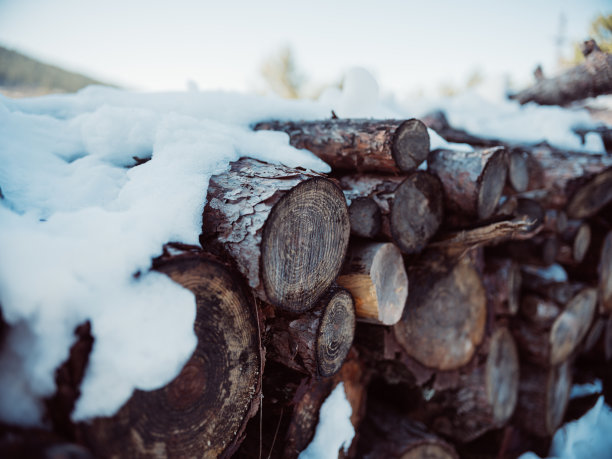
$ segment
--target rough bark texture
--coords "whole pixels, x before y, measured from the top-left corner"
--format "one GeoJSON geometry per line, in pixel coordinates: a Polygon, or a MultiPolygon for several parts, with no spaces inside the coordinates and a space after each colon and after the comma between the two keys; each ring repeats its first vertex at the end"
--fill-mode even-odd
{"type": "Polygon", "coordinates": [[[368,404],[367,415],[363,423],[358,448],[359,457],[366,459],[385,459],[389,458],[406,459],[458,459],[458,455],[452,446],[436,435],[427,430],[426,426],[399,412],[395,407],[373,402],[368,404]]]}
{"type": "Polygon", "coordinates": [[[531,87],[509,97],[522,104],[533,102],[543,105],[566,105],[575,101],[606,94],[612,93],[612,55],[605,53],[598,49],[596,45],[586,43],[590,52],[586,55],[583,63],[572,68],[557,77],[539,80],[531,87]]]}
{"type": "Polygon", "coordinates": [[[513,322],[513,333],[524,357],[531,362],[542,364],[546,366],[557,365],[565,361],[578,347],[591,327],[597,302],[597,294],[595,289],[588,288],[581,291],[571,299],[563,309],[550,301],[531,295],[525,297],[521,305],[521,316],[516,318],[513,322]]]}
{"type": "Polygon", "coordinates": [[[519,394],[515,417],[516,425],[521,428],[535,435],[545,437],[551,436],[562,422],[569,398],[572,381],[571,366],[570,362],[566,361],[559,365],[551,367],[542,367],[521,362],[519,390],[519,394]]]}
{"type": "Polygon", "coordinates": [[[136,390],[128,402],[112,418],[97,418],[81,427],[81,437],[99,457],[214,457],[231,455],[240,442],[247,420],[257,412],[261,387],[262,357],[258,321],[251,296],[245,292],[236,275],[220,263],[196,253],[185,253],[159,262],[156,268],[195,294],[197,313],[194,329],[198,339],[197,348],[178,376],[163,388],[153,391],[136,390]]]}
{"type": "Polygon", "coordinates": [[[393,325],[401,318],[408,294],[409,286],[402,256],[398,248],[391,243],[355,243],[350,247],[346,262],[341,274],[337,280],[338,284],[349,290],[354,298],[357,319],[363,321],[385,325],[393,325]]]}
{"type": "Polygon", "coordinates": [[[487,342],[487,350],[482,353],[486,356],[476,368],[460,376],[457,388],[446,391],[434,397],[434,403],[444,407],[444,411],[435,417],[432,424],[434,430],[460,442],[470,442],[487,431],[503,426],[512,416],[517,402],[519,379],[519,362],[518,353],[513,338],[507,329],[499,328],[487,342]]]}
{"type": "Polygon", "coordinates": [[[495,147],[487,149],[465,152],[450,150],[435,150],[428,156],[428,170],[438,176],[443,184],[447,207],[455,213],[464,214],[481,219],[486,219],[492,215],[497,205],[502,193],[508,170],[506,155],[506,149],[502,147],[495,147]]]}
{"type": "Polygon", "coordinates": [[[275,121],[260,123],[255,126],[256,131],[261,129],[283,131],[289,134],[291,143],[294,147],[307,149],[329,164],[335,170],[343,170],[363,172],[367,171],[387,173],[408,172],[413,170],[426,159],[430,148],[430,141],[426,126],[421,121],[414,119],[404,121],[398,120],[333,119],[319,121],[285,122],[275,121]]]}
{"type": "Polygon", "coordinates": [[[497,259],[491,258],[487,260],[485,270],[483,276],[483,282],[487,295],[487,299],[489,307],[495,315],[512,316],[518,312],[519,308],[522,276],[521,275],[520,266],[513,259],[497,259]]]}
{"type": "Polygon", "coordinates": [[[259,298],[287,311],[298,313],[309,310],[331,284],[340,271],[348,243],[350,227],[345,199],[340,190],[333,182],[316,174],[301,170],[267,164],[251,159],[242,159],[232,164],[229,172],[210,178],[207,201],[203,216],[203,233],[201,239],[204,247],[218,246],[235,260],[237,266],[259,298]]]}
{"type": "MultiPolygon", "coordinates": [[[[348,201],[352,204],[358,198],[368,197],[374,200],[380,208],[382,217],[382,233],[388,238],[395,242],[402,252],[409,254],[420,252],[438,229],[443,219],[442,187],[438,179],[422,170],[403,177],[398,177],[368,174],[369,175],[348,175],[340,178],[340,184],[348,201]]],[[[358,226],[359,222],[350,221],[352,226],[358,226]]]]}
{"type": "Polygon", "coordinates": [[[357,197],[350,202],[349,209],[349,216],[351,231],[353,235],[366,238],[373,238],[378,235],[381,230],[382,224],[382,216],[380,208],[374,199],[367,197],[357,197]]]}
{"type": "Polygon", "coordinates": [[[470,360],[483,337],[486,318],[486,295],[480,276],[466,256],[450,265],[446,259],[433,256],[422,259],[419,263],[409,267],[408,275],[411,287],[410,295],[401,320],[393,327],[396,338],[406,353],[427,367],[443,370],[451,370],[463,366],[470,360]]]}
{"type": "Polygon", "coordinates": [[[295,318],[279,316],[269,320],[268,347],[268,358],[275,360],[295,370],[317,377],[329,377],[336,373],[342,365],[352,344],[355,331],[355,310],[352,296],[347,290],[337,287],[331,287],[312,310],[295,318]]]}

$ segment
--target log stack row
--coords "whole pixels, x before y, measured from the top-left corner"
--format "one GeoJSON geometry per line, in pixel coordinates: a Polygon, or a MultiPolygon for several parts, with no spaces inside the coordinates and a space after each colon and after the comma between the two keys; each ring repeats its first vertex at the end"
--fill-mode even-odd
{"type": "MultiPolygon", "coordinates": [[[[304,122],[264,122],[253,128],[286,131],[293,146],[310,150],[333,167],[329,175],[243,158],[231,164],[227,172],[210,178],[199,247],[169,243],[152,267],[195,293],[197,349],[180,374],[169,385],[152,392],[137,391],[116,416],[75,424],[69,420],[93,341],[87,326],[80,327],[71,357],[57,373],[58,393],[46,402],[58,441],[80,445],[99,457],[296,457],[312,441],[323,402],[341,382],[352,411],[353,443],[339,454],[346,457],[460,457],[484,440],[499,456],[518,454],[522,449],[543,447],[563,420],[576,367],[581,355],[603,364],[612,356],[612,158],[560,151],[546,145],[521,146],[473,141],[474,151],[431,150],[427,127],[421,120],[331,120],[304,122]]],[[[32,434],[11,430],[11,445],[2,437],[0,449],[19,448],[19,439],[32,434]]]]}

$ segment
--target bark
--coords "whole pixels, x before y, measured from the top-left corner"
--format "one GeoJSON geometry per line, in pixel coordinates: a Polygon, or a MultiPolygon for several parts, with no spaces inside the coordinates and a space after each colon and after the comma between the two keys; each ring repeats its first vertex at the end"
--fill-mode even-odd
{"type": "Polygon", "coordinates": [[[597,302],[597,294],[595,289],[587,288],[582,290],[571,299],[564,308],[558,306],[555,302],[532,295],[525,296],[521,304],[521,315],[512,321],[512,330],[518,345],[524,357],[531,362],[547,366],[557,365],[568,359],[570,355],[576,351],[590,328],[593,321],[597,302]]]}
{"type": "Polygon", "coordinates": [[[522,277],[520,267],[516,262],[510,259],[497,259],[489,258],[486,262],[483,278],[483,282],[487,295],[487,300],[489,307],[494,315],[501,316],[513,316],[518,312],[520,300],[521,284],[522,277]]]}
{"type": "MultiPolygon", "coordinates": [[[[351,206],[357,198],[371,198],[377,203],[381,211],[382,224],[381,229],[385,237],[395,242],[402,252],[409,254],[421,252],[429,240],[437,231],[443,219],[442,188],[440,182],[433,176],[423,171],[417,171],[405,177],[398,177],[369,174],[365,175],[351,175],[343,176],[340,180],[340,184],[351,206]]],[[[360,226],[359,222],[352,220],[350,226],[360,226]]]]}
{"type": "Polygon", "coordinates": [[[329,164],[335,170],[388,173],[409,172],[414,170],[426,159],[430,149],[430,141],[426,126],[421,121],[414,119],[405,121],[397,120],[332,119],[330,120],[291,122],[271,121],[257,124],[254,129],[284,131],[289,135],[291,144],[295,147],[307,149],[329,164]]]}
{"type": "Polygon", "coordinates": [[[529,239],[521,240],[512,240],[491,248],[488,252],[496,257],[511,258],[520,263],[535,266],[548,266],[554,263],[559,252],[559,243],[557,238],[554,234],[548,233],[541,233],[529,239]]]}
{"type": "Polygon", "coordinates": [[[521,362],[518,402],[514,419],[517,426],[526,431],[537,436],[546,437],[552,436],[561,423],[567,406],[572,382],[571,364],[568,360],[558,365],[550,367],[544,367],[521,362]]]}
{"type": "Polygon", "coordinates": [[[368,403],[367,414],[361,430],[361,436],[358,446],[358,456],[367,459],[385,459],[389,458],[420,459],[458,459],[458,455],[452,446],[441,438],[427,430],[426,426],[414,420],[397,410],[394,406],[390,406],[379,403],[368,403]]]}
{"type": "Polygon", "coordinates": [[[390,243],[355,243],[350,247],[346,262],[342,272],[337,280],[338,284],[344,287],[350,291],[355,301],[356,316],[358,320],[385,325],[393,325],[401,318],[408,294],[409,286],[402,256],[398,248],[390,243]]]}
{"type": "Polygon", "coordinates": [[[342,365],[352,344],[355,331],[355,310],[352,296],[347,290],[337,287],[331,287],[312,310],[295,318],[280,316],[274,317],[268,321],[268,358],[279,362],[295,370],[317,377],[329,377],[336,373],[342,365]]]}
{"type": "Polygon", "coordinates": [[[438,176],[444,187],[446,205],[452,212],[482,219],[489,218],[494,212],[502,193],[507,174],[507,153],[505,147],[495,147],[471,152],[465,152],[449,150],[435,150],[428,156],[428,170],[438,176]]]}
{"type": "Polygon", "coordinates": [[[418,263],[409,267],[408,275],[411,287],[410,295],[401,319],[393,328],[396,339],[406,353],[425,366],[441,370],[452,370],[460,367],[469,361],[483,338],[486,318],[486,296],[481,277],[466,256],[450,264],[447,259],[433,255],[429,255],[422,258],[418,263]]]}
{"type": "Polygon", "coordinates": [[[215,248],[231,257],[259,298],[289,312],[299,313],[309,310],[328,288],[339,272],[347,249],[350,228],[346,202],[339,188],[331,181],[317,174],[244,158],[232,164],[228,172],[210,178],[207,200],[203,215],[203,232],[201,239],[204,247],[215,248]]]}
{"type": "Polygon", "coordinates": [[[530,87],[509,97],[516,100],[521,104],[532,102],[542,105],[566,105],[575,101],[612,93],[612,55],[603,52],[597,48],[587,54],[583,63],[572,68],[557,77],[540,80],[530,87]]]}
{"type": "Polygon", "coordinates": [[[185,252],[179,255],[165,256],[155,263],[155,268],[194,293],[197,307],[194,329],[198,339],[196,350],[177,377],[164,387],[153,391],[136,390],[130,399],[117,414],[109,418],[98,418],[80,426],[80,436],[99,457],[204,457],[230,456],[240,443],[247,421],[257,412],[259,405],[263,359],[259,333],[259,323],[251,296],[244,288],[237,275],[219,262],[196,252],[185,252]]]}
{"type": "Polygon", "coordinates": [[[600,302],[600,309],[608,313],[612,312],[612,231],[610,231],[605,238],[601,251],[600,260],[598,266],[598,287],[600,302]]]}
{"type": "Polygon", "coordinates": [[[498,328],[488,341],[486,350],[481,350],[482,355],[486,355],[483,362],[471,371],[461,374],[457,388],[445,391],[433,397],[432,403],[441,407],[443,411],[435,416],[432,422],[432,429],[459,442],[469,442],[490,430],[502,427],[512,416],[517,402],[519,381],[519,357],[514,340],[506,328],[498,328]]]}

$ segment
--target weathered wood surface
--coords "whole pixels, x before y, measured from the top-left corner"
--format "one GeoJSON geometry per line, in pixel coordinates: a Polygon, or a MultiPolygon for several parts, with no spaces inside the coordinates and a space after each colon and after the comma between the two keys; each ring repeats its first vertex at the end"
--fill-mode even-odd
{"type": "Polygon", "coordinates": [[[350,293],[343,288],[332,286],[311,310],[297,317],[278,316],[268,320],[267,357],[283,364],[295,370],[300,371],[315,377],[328,377],[334,375],[341,367],[353,342],[355,330],[355,309],[353,299],[350,293]]]}
{"type": "Polygon", "coordinates": [[[487,297],[488,305],[494,315],[513,316],[519,311],[522,277],[520,267],[518,263],[511,259],[507,258],[489,258],[486,262],[485,269],[483,275],[483,284],[487,293],[487,297]]]}
{"type": "Polygon", "coordinates": [[[522,104],[533,102],[543,105],[558,105],[563,106],[575,101],[612,93],[612,56],[600,50],[593,40],[585,41],[582,48],[585,58],[584,62],[553,78],[545,78],[538,81],[531,87],[510,96],[510,98],[516,100],[522,104]]]}
{"type": "Polygon", "coordinates": [[[284,131],[289,135],[291,144],[295,147],[307,149],[329,164],[335,170],[387,173],[409,172],[415,169],[426,159],[430,149],[430,141],[426,126],[417,119],[405,120],[330,119],[332,120],[290,122],[273,121],[258,123],[253,129],[284,131]]]}
{"type": "Polygon", "coordinates": [[[598,266],[598,286],[601,310],[611,314],[612,310],[612,231],[610,231],[605,238],[600,254],[600,260],[598,266]]]}
{"type": "Polygon", "coordinates": [[[203,215],[202,245],[207,248],[220,247],[222,251],[230,255],[259,298],[282,309],[297,313],[309,310],[332,283],[340,270],[346,253],[350,229],[347,206],[342,191],[331,181],[318,174],[244,158],[231,164],[229,172],[211,177],[209,184],[207,202],[203,215]]]}
{"type": "Polygon", "coordinates": [[[396,338],[406,353],[425,366],[441,370],[450,370],[459,368],[470,360],[483,338],[486,319],[486,295],[480,276],[466,256],[453,263],[448,263],[448,259],[431,256],[409,267],[408,274],[411,288],[407,303],[401,320],[393,327],[396,338]]]}
{"type": "Polygon", "coordinates": [[[504,147],[495,147],[469,152],[450,150],[433,150],[428,158],[428,170],[438,176],[444,188],[446,206],[453,212],[481,219],[489,218],[493,213],[502,194],[508,171],[507,152],[504,147]]]}
{"type": "Polygon", "coordinates": [[[344,268],[337,280],[338,284],[349,290],[354,298],[357,319],[363,321],[385,325],[393,325],[401,318],[409,290],[408,278],[406,273],[402,256],[398,248],[393,243],[354,243],[350,248],[344,268]]]}
{"type": "Polygon", "coordinates": [[[259,409],[263,355],[260,340],[258,319],[252,297],[239,281],[237,276],[224,265],[201,254],[187,252],[157,261],[155,268],[194,293],[197,307],[194,329],[198,339],[196,350],[175,379],[162,388],[152,391],[136,390],[128,402],[111,418],[97,418],[80,426],[80,438],[101,457],[229,457],[241,442],[246,423],[259,409]]]}
{"type": "MultiPolygon", "coordinates": [[[[387,176],[375,174],[346,175],[340,178],[340,185],[350,205],[350,209],[358,199],[370,198],[379,206],[381,213],[381,232],[386,238],[395,242],[402,252],[409,254],[420,252],[437,231],[443,219],[443,212],[442,187],[438,179],[429,173],[422,171],[418,171],[406,176],[387,176]]],[[[351,226],[357,227],[361,225],[360,221],[351,220],[351,226]]],[[[356,219],[361,217],[355,213],[356,219]]]]}

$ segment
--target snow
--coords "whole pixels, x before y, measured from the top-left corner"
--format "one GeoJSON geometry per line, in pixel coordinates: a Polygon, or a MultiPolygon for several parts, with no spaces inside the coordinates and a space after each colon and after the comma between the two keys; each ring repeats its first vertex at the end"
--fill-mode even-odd
{"type": "MultiPolygon", "coordinates": [[[[71,95],[56,95],[17,100],[0,97],[0,270],[0,302],[5,321],[12,325],[0,357],[0,421],[23,425],[42,425],[43,398],[55,393],[54,371],[67,358],[76,326],[89,319],[95,342],[73,418],[79,420],[115,413],[137,388],[145,390],[158,388],[174,378],[197,344],[192,328],[196,310],[193,295],[151,269],[151,259],[161,254],[163,244],[172,241],[197,244],[209,176],[226,169],[230,161],[246,156],[327,172],[329,167],[309,153],[292,148],[285,133],[250,130],[253,124],[266,119],[305,120],[329,118],[332,110],[343,117],[414,118],[436,108],[444,110],[455,127],[468,129],[473,134],[519,141],[547,141],[559,147],[604,152],[600,141],[594,136],[583,149],[570,127],[593,124],[585,111],[525,105],[470,93],[452,99],[397,101],[392,97],[383,96],[376,81],[364,68],[349,69],[341,89],[328,89],[318,101],[289,101],[278,98],[223,92],[202,92],[192,85],[183,93],[139,93],[93,86],[71,95]],[[135,168],[134,157],[151,160],[135,168]]],[[[449,144],[430,129],[432,148],[472,149],[468,145],[449,144]]]]}
{"type": "MultiPolygon", "coordinates": [[[[550,459],[580,459],[584,458],[595,459],[608,459],[612,450],[612,437],[610,433],[612,429],[612,410],[604,402],[604,398],[600,397],[594,407],[578,420],[565,424],[555,434],[548,454],[550,459]]],[[[521,455],[519,459],[537,459],[540,457],[530,452],[521,455]]]]}
{"type": "Polygon", "coordinates": [[[570,395],[570,399],[587,396],[594,394],[599,394],[602,392],[603,388],[601,380],[597,379],[591,383],[587,383],[578,385],[578,384],[573,385],[571,391],[570,395]]]}
{"type": "Polygon", "coordinates": [[[535,275],[544,280],[551,283],[560,283],[568,281],[568,276],[566,270],[559,263],[554,263],[546,267],[543,267],[531,265],[524,265],[520,268],[524,271],[529,274],[535,275]]]}
{"type": "Polygon", "coordinates": [[[347,453],[355,434],[354,428],[350,420],[352,413],[352,408],[347,400],[344,388],[344,384],[340,382],[324,402],[320,408],[319,419],[314,438],[305,450],[300,453],[299,459],[337,459],[341,448],[347,453]]]}

